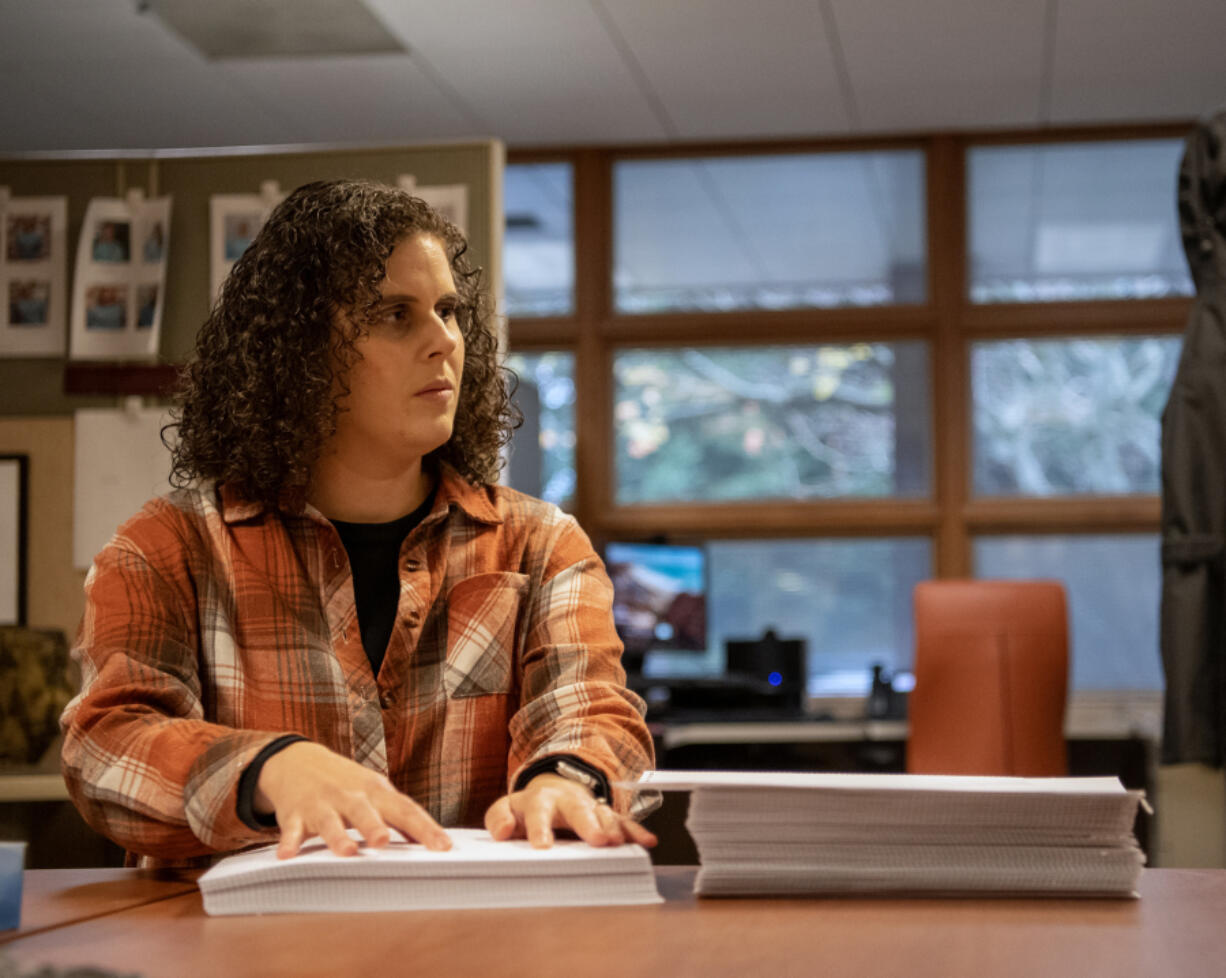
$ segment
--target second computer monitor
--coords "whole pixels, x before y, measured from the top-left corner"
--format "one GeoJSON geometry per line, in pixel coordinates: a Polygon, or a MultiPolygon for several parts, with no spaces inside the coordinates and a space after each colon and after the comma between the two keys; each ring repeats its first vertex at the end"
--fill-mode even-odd
{"type": "Polygon", "coordinates": [[[707,651],[707,574],[705,550],[701,546],[652,543],[611,542],[605,546],[606,565],[614,587],[613,611],[615,624],[630,656],[641,656],[652,651],[680,651],[703,652],[707,651]]]}

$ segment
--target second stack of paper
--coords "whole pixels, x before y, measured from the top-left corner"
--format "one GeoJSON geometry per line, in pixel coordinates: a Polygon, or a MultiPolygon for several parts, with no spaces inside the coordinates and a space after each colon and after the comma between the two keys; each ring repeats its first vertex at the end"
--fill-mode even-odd
{"type": "Polygon", "coordinates": [[[887,775],[657,771],[645,775],[641,787],[692,791],[687,826],[697,846],[701,865],[695,888],[702,895],[877,893],[1132,896],[1145,860],[1132,833],[1140,793],[1125,790],[1116,778],[1002,778],[887,775]]]}

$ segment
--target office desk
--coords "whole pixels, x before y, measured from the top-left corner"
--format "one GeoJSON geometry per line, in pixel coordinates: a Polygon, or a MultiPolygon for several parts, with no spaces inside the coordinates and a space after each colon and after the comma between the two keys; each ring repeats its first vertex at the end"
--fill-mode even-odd
{"type": "Polygon", "coordinates": [[[197,892],[195,879],[199,872],[117,869],[49,869],[28,871],[24,874],[22,917],[20,929],[0,931],[0,945],[36,934],[173,897],[197,892]]]}
{"type": "MultiPolygon", "coordinates": [[[[806,758],[819,762],[810,769],[856,770],[861,769],[903,770],[908,729],[906,719],[874,720],[852,715],[836,719],[770,722],[696,722],[673,716],[655,717],[648,713],[660,767],[791,766],[804,770],[806,758]],[[834,750],[851,745],[842,756],[834,750]],[[740,748],[740,758],[729,748],[740,748]],[[792,748],[791,756],[779,749],[792,748]]],[[[1071,774],[1117,773],[1104,770],[1077,770],[1095,763],[1083,748],[1087,745],[1134,744],[1139,750],[1139,770],[1134,773],[1143,784],[1129,785],[1151,789],[1156,780],[1157,748],[1161,734],[1161,700],[1152,693],[1077,694],[1071,700],[1066,714],[1065,735],[1068,745],[1071,774]]]]}
{"type": "Polygon", "coordinates": [[[1148,870],[1142,877],[1140,901],[888,899],[697,900],[691,893],[693,869],[668,868],[656,870],[665,904],[637,907],[464,911],[208,918],[196,890],[169,895],[149,887],[146,902],[117,908],[112,892],[134,893],[115,870],[80,870],[51,878],[36,870],[27,873],[27,890],[48,906],[72,891],[90,898],[74,900],[78,911],[104,914],[36,932],[21,932],[3,948],[24,968],[89,964],[146,976],[326,976],[371,975],[627,978],[844,975],[949,978],[1030,976],[1092,978],[1175,975],[1185,978],[1221,976],[1226,970],[1226,870],[1148,870]]]}

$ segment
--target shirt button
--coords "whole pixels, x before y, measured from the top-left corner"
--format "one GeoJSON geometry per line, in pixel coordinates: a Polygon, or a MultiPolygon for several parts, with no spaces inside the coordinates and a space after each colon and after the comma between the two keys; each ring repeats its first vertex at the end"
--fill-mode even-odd
{"type": "Polygon", "coordinates": [[[395,691],[390,689],[385,691],[380,689],[379,694],[380,704],[385,708],[389,708],[395,705],[396,699],[395,691]]]}
{"type": "Polygon", "coordinates": [[[416,627],[420,622],[420,614],[416,611],[410,611],[406,617],[407,623],[412,627],[416,627]]]}
{"type": "Polygon", "coordinates": [[[420,569],[421,565],[420,561],[412,557],[404,559],[404,566],[407,571],[416,571],[420,569]]]}

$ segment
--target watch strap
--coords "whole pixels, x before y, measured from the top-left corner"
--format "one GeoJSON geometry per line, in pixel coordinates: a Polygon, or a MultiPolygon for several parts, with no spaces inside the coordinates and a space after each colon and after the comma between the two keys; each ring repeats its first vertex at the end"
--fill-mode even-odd
{"type": "Polygon", "coordinates": [[[531,764],[522,770],[515,782],[513,790],[518,791],[523,789],[532,779],[541,774],[551,773],[584,785],[588,788],[596,799],[607,802],[612,801],[607,779],[601,771],[572,755],[550,755],[531,764]]]}

